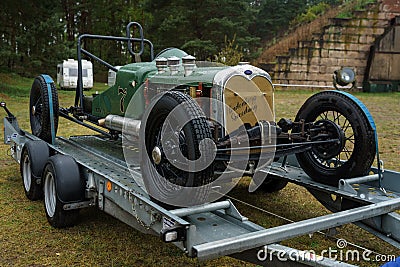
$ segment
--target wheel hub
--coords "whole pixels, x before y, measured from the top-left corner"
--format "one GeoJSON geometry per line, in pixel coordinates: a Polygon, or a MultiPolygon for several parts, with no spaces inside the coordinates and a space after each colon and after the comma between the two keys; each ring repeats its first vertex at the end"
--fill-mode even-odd
{"type": "Polygon", "coordinates": [[[316,155],[318,157],[322,159],[327,160],[331,159],[335,157],[341,153],[345,145],[345,135],[343,131],[340,126],[333,122],[329,120],[321,120],[315,123],[321,130],[320,134],[326,136],[324,139],[326,140],[333,139],[338,139],[338,142],[313,146],[312,150],[316,155]]]}
{"type": "Polygon", "coordinates": [[[42,112],[42,108],[43,108],[42,104],[37,104],[39,105],[34,105],[31,107],[31,111],[33,116],[38,115],[42,112]]]}
{"type": "Polygon", "coordinates": [[[153,162],[157,165],[159,165],[161,163],[162,157],[162,153],[161,149],[157,146],[155,146],[152,151],[152,156],[153,162]]]}

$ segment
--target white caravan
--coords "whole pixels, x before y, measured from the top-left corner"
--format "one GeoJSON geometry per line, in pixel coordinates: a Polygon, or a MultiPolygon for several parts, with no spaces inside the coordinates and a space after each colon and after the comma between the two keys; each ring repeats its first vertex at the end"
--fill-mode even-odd
{"type": "MultiPolygon", "coordinates": [[[[73,59],[68,59],[57,65],[57,83],[61,89],[76,89],[78,80],[78,61],[73,59]]],[[[93,66],[91,62],[86,60],[82,60],[82,73],[83,89],[91,89],[93,86],[93,66]]]]}

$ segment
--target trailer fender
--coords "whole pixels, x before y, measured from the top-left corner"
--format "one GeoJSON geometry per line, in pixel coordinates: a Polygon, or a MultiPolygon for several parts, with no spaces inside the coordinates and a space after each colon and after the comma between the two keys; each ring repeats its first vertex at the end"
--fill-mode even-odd
{"type": "Polygon", "coordinates": [[[49,149],[46,142],[39,140],[31,140],[26,142],[22,150],[20,161],[20,171],[24,188],[25,195],[28,199],[33,201],[41,199],[42,197],[41,177],[43,172],[44,167],[48,159],[49,155],[49,149]]]}
{"type": "Polygon", "coordinates": [[[76,202],[84,200],[85,196],[85,185],[83,180],[80,175],[79,167],[75,160],[70,156],[58,154],[50,157],[46,164],[52,165],[55,173],[55,187],[57,195],[58,200],[64,204],[76,202]]]}
{"type": "MultiPolygon", "coordinates": [[[[30,163],[31,173],[36,179],[40,179],[41,178],[44,167],[49,157],[49,150],[48,146],[46,142],[42,140],[31,140],[27,142],[26,142],[22,150],[21,156],[22,155],[24,155],[25,150],[29,157],[30,163]]],[[[21,175],[22,173],[22,168],[21,170],[21,175]]],[[[22,162],[23,158],[21,158],[22,162]]]]}

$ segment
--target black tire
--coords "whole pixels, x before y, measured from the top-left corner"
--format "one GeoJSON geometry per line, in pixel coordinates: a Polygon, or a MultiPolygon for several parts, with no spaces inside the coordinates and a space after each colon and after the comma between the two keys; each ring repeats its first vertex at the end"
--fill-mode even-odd
{"type": "Polygon", "coordinates": [[[63,210],[64,205],[84,200],[84,190],[85,188],[80,178],[79,167],[73,158],[68,156],[58,154],[49,158],[49,159],[44,169],[42,181],[43,185],[44,202],[44,206],[48,222],[55,228],[63,228],[72,226],[76,224],[79,214],[79,210],[63,210]]]}
{"type": "MultiPolygon", "coordinates": [[[[43,76],[37,76],[32,85],[30,93],[30,123],[33,136],[34,135],[49,143],[52,141],[51,125],[50,112],[50,106],[48,90],[46,82],[43,76]]],[[[57,90],[54,82],[49,85],[51,86],[52,98],[53,113],[54,119],[54,135],[56,135],[58,127],[59,107],[57,90]]]]}
{"type": "Polygon", "coordinates": [[[22,178],[23,185],[25,194],[28,199],[33,201],[38,200],[42,198],[43,194],[41,183],[41,178],[43,171],[45,165],[48,159],[49,155],[49,151],[47,143],[41,140],[39,141],[32,141],[27,142],[24,147],[21,155],[20,166],[20,171],[22,178]]]}
{"type": "MultiPolygon", "coordinates": [[[[180,169],[172,164],[168,159],[163,157],[161,161],[156,164],[152,152],[157,147],[163,150],[167,147],[161,143],[161,134],[163,125],[170,113],[179,105],[179,111],[173,119],[174,123],[187,122],[179,133],[171,131],[166,134],[174,133],[179,135],[178,146],[183,156],[190,160],[195,160],[199,159],[201,154],[206,154],[204,148],[199,148],[201,141],[207,138],[211,139],[211,130],[203,112],[196,102],[189,96],[179,92],[173,91],[169,91],[164,94],[154,102],[147,110],[142,119],[141,135],[141,167],[144,183],[148,193],[152,199],[165,208],[171,208],[177,206],[190,206],[202,203],[208,197],[208,189],[205,185],[211,183],[213,175],[213,164],[208,165],[205,169],[198,171],[188,171],[180,169]],[[196,195],[186,196],[180,191],[176,189],[175,185],[182,187],[201,187],[201,190],[196,190],[196,195]]],[[[163,136],[167,136],[164,131],[163,136]]]]}
{"type": "Polygon", "coordinates": [[[278,178],[270,174],[268,174],[268,175],[262,184],[260,185],[259,190],[260,190],[266,193],[270,193],[277,192],[281,190],[286,186],[288,182],[284,180],[278,178]]]}
{"type": "Polygon", "coordinates": [[[374,160],[376,152],[375,133],[370,122],[362,109],[354,100],[339,92],[333,91],[324,91],[311,96],[303,105],[300,109],[296,117],[295,121],[299,121],[303,119],[307,122],[313,122],[321,120],[327,120],[339,125],[344,134],[343,146],[339,153],[329,159],[324,159],[318,156],[318,145],[316,145],[310,150],[296,155],[298,162],[305,172],[313,179],[325,184],[337,186],[340,179],[362,176],[367,174],[374,160]]]}

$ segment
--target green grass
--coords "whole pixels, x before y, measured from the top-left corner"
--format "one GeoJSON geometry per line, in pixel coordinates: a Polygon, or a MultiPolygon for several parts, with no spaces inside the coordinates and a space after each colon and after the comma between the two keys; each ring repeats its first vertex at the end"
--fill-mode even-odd
{"type": "MultiPolygon", "coordinates": [[[[18,75],[13,73],[9,74],[10,73],[0,73],[0,98],[19,97],[25,97],[29,95],[29,91],[33,82],[34,78],[30,78],[22,77],[18,75]]],[[[93,87],[90,91],[85,91],[86,94],[90,94],[92,92],[97,92],[95,91],[102,92],[108,88],[107,84],[103,83],[95,82],[93,87]]],[[[74,95],[76,91],[62,91],[58,90],[59,94],[64,95],[74,95]]],[[[53,77],[54,81],[56,81],[56,77],[53,77]]]]}
{"type": "Polygon", "coordinates": [[[349,1],[349,2],[345,4],[346,8],[345,10],[337,15],[337,18],[348,19],[350,19],[354,17],[354,11],[365,11],[367,6],[370,5],[377,3],[377,1],[375,0],[358,0],[354,1],[349,1]]]}
{"type": "MultiPolygon", "coordinates": [[[[172,266],[253,266],[225,256],[215,260],[201,262],[187,257],[172,244],[165,244],[157,237],[144,234],[95,209],[82,210],[79,224],[72,228],[61,230],[50,227],[46,220],[42,201],[31,202],[27,200],[24,194],[18,165],[7,155],[8,147],[0,144],[0,266],[172,266]]],[[[258,191],[249,195],[247,190],[249,179],[243,179],[230,194],[231,196],[295,221],[301,220],[327,214],[327,210],[308,193],[304,188],[290,184],[280,192],[268,194],[258,191]]],[[[357,93],[356,96],[360,98],[370,110],[375,119],[379,133],[381,157],[385,162],[385,167],[389,169],[400,170],[400,142],[398,118],[400,111],[400,93],[376,94],[357,93]]],[[[22,128],[29,129],[28,109],[29,91],[32,80],[12,75],[0,75],[0,100],[6,100],[9,108],[17,117],[22,128]]],[[[380,253],[400,255],[400,250],[393,248],[372,235],[353,225],[347,225],[340,228],[338,237],[380,253]]],[[[293,118],[301,105],[314,92],[308,91],[278,91],[275,96],[277,118],[284,117],[293,118]]],[[[336,248],[335,241],[315,233],[311,238],[307,235],[284,241],[283,244],[301,249],[321,251],[330,247],[336,248]]],[[[251,220],[265,227],[281,225],[287,222],[254,209],[239,202],[234,201],[241,212],[251,220]]],[[[91,132],[68,121],[60,119],[59,135],[67,136],[74,134],[91,132]]],[[[73,104],[74,92],[68,91],[59,92],[61,105],[67,107],[73,104]]],[[[377,266],[372,263],[360,262],[360,266],[377,266]]]]}
{"type": "Polygon", "coordinates": [[[29,90],[33,80],[28,78],[21,77],[15,74],[8,74],[0,73],[0,99],[2,98],[17,97],[26,97],[26,93],[30,91],[29,90]]]}
{"type": "Polygon", "coordinates": [[[315,5],[309,6],[305,12],[296,16],[290,23],[291,26],[299,25],[301,24],[308,23],[314,20],[319,16],[323,14],[332,7],[332,6],[324,2],[321,2],[315,5]]]}

